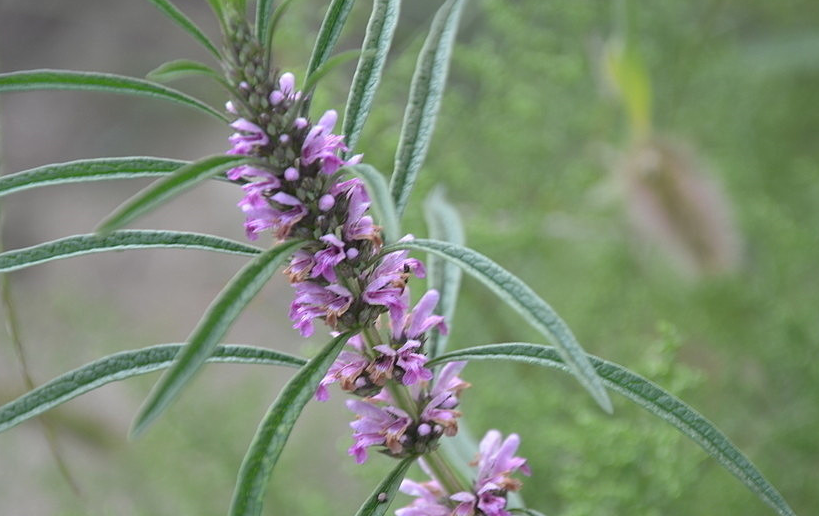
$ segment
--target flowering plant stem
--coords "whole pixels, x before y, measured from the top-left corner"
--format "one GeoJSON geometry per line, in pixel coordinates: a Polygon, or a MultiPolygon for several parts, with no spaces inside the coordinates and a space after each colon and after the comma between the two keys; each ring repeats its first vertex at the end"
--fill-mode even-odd
{"type": "Polygon", "coordinates": [[[432,473],[432,475],[448,493],[452,494],[460,492],[469,491],[471,487],[470,483],[455,469],[438,449],[425,454],[423,459],[426,463],[432,473]]]}

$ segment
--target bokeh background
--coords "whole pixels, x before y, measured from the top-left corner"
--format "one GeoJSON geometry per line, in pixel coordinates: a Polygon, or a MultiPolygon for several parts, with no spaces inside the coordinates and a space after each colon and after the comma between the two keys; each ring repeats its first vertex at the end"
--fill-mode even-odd
{"type": "MultiPolygon", "coordinates": [[[[658,0],[631,6],[600,0],[472,0],[466,10],[434,143],[407,217],[406,230],[425,235],[421,200],[436,185],[442,185],[463,217],[469,244],[525,279],[562,314],[588,351],[627,365],[682,397],[716,423],[752,459],[801,515],[819,508],[819,24],[816,0],[658,0]]],[[[48,419],[81,494],[73,493],[54,465],[40,424],[33,420],[0,436],[0,514],[63,515],[135,515],[224,514],[238,467],[257,422],[291,371],[266,367],[209,366],[187,393],[141,441],[126,442],[126,428],[156,376],[110,385],[56,409],[48,419]]],[[[529,505],[551,515],[774,514],[692,442],[618,397],[614,416],[603,415],[574,381],[557,372],[510,364],[474,364],[464,372],[474,387],[464,397],[463,409],[475,434],[491,428],[520,433],[534,472],[523,491],[529,505]]],[[[244,259],[195,251],[166,250],[103,254],[42,265],[11,274],[10,282],[30,370],[39,383],[105,354],[158,343],[182,341],[221,287],[242,264],[244,259]]],[[[80,158],[138,155],[191,159],[224,151],[229,131],[196,113],[151,100],[73,92],[11,93],[0,98],[4,173],[80,158]]],[[[207,61],[208,55],[146,2],[118,0],[31,1],[0,0],[0,70],[67,68],[142,76],[166,60],[185,57],[207,61]]],[[[363,469],[346,457],[349,415],[337,393],[329,403],[309,405],[273,477],[266,514],[351,514],[391,463],[377,456],[363,469]]],[[[11,249],[91,230],[101,218],[147,183],[132,181],[36,189],[3,199],[3,247],[11,249]]],[[[406,1],[385,80],[359,151],[376,167],[389,172],[415,56],[438,0],[406,1]]],[[[236,187],[208,183],[140,221],[136,226],[201,231],[243,240],[236,187]]],[[[538,339],[537,335],[475,282],[466,278],[452,329],[451,347],[538,339]]],[[[235,325],[227,340],[310,355],[322,342],[300,339],[286,318],[291,289],[277,277],[235,325]]],[[[294,1],[277,37],[276,62],[301,76],[326,1],[294,1]]],[[[0,403],[25,391],[9,337],[0,336],[0,403]]],[[[352,72],[342,67],[323,81],[314,108],[341,107],[352,72]]],[[[358,47],[371,3],[363,0],[355,8],[340,47],[358,47]]],[[[203,0],[175,2],[216,38],[216,28],[203,0]]],[[[224,95],[212,84],[192,79],[176,85],[220,106],[224,95]]]]}

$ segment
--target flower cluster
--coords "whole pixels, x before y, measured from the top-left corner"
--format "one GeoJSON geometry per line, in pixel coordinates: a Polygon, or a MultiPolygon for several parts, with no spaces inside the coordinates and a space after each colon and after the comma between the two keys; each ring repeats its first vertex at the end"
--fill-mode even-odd
{"type": "MultiPolygon", "coordinates": [[[[408,506],[395,511],[396,516],[512,516],[506,509],[506,494],[510,491],[518,491],[522,485],[520,481],[509,477],[518,471],[528,476],[531,472],[524,458],[514,456],[521,441],[516,434],[511,434],[504,441],[498,430],[490,430],[480,443],[477,461],[478,472],[471,490],[448,494],[437,480],[419,483],[405,478],[400,487],[400,491],[417,498],[408,506]]],[[[422,460],[421,465],[429,476],[434,477],[422,460]]]]}
{"type": "Polygon", "coordinates": [[[341,136],[332,133],[338,117],[334,111],[326,111],[316,123],[297,115],[305,95],[296,89],[294,75],[285,72],[275,82],[269,93],[242,80],[238,86],[239,98],[225,105],[228,112],[238,117],[231,125],[236,131],[229,139],[232,146],[228,153],[258,158],[258,164],[238,166],[227,173],[229,179],[242,183],[244,197],[238,204],[246,216],[245,227],[248,238],[255,239],[268,230],[278,239],[301,238],[307,241],[303,248],[296,252],[285,270],[296,292],[288,314],[302,337],[314,334],[316,320],[322,320],[335,331],[358,330],[319,385],[315,398],[326,401],[330,384],[338,383],[342,389],[366,399],[349,401],[349,407],[360,416],[353,424],[355,443],[350,452],[360,463],[367,459],[367,447],[379,445],[391,456],[406,456],[434,448],[441,435],[453,435],[457,430],[457,394],[467,385],[449,371],[461,370],[462,365],[445,368],[435,383],[423,350],[428,330],[447,331],[442,316],[432,314],[440,296],[433,289],[424,294],[411,311],[408,278],[425,276],[424,265],[401,250],[378,257],[382,244],[380,229],[368,214],[371,201],[361,180],[340,178],[342,167],[359,163],[360,155],[344,160],[338,154],[348,151],[341,136]],[[413,389],[400,409],[384,388],[390,382],[413,389]],[[240,109],[263,91],[264,111],[240,109]],[[375,328],[382,313],[388,318],[389,331],[383,337],[375,328]]]}
{"type": "Polygon", "coordinates": [[[368,456],[367,448],[374,446],[383,447],[381,452],[399,459],[411,455],[421,455],[436,448],[438,441],[442,435],[453,436],[458,430],[457,419],[461,414],[456,409],[459,403],[459,393],[470,385],[456,376],[467,363],[463,362],[453,362],[443,367],[435,381],[425,381],[413,385],[409,390],[412,400],[412,408],[417,415],[413,417],[406,411],[395,406],[396,402],[387,389],[383,389],[375,396],[361,400],[347,400],[347,407],[357,414],[357,419],[351,423],[354,441],[348,452],[359,463],[365,462],[368,456]]]}

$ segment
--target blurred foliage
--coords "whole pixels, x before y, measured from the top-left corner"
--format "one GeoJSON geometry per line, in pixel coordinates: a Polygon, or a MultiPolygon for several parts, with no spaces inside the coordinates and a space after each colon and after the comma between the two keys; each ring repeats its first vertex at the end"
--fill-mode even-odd
{"type": "MultiPolygon", "coordinates": [[[[691,150],[714,182],[722,185],[744,244],[741,270],[698,280],[680,273],[659,249],[636,238],[626,219],[626,197],[616,176],[618,157],[627,149],[631,132],[621,105],[606,88],[601,60],[603,43],[619,30],[611,1],[554,2],[482,0],[471,5],[454,60],[449,89],[415,207],[430,186],[442,182],[466,218],[467,242],[525,279],[560,311],[588,350],[640,371],[677,393],[726,431],[782,492],[799,514],[818,505],[819,445],[814,433],[819,426],[819,367],[814,359],[818,341],[819,261],[819,147],[818,143],[819,41],[814,37],[819,11],[815,2],[715,1],[634,3],[631,40],[640,50],[651,81],[653,130],[691,150]],[[687,392],[666,377],[653,377],[641,366],[657,338],[657,321],[667,321],[679,330],[680,348],[672,372],[684,376],[691,370],[700,371],[704,380],[687,392]]],[[[506,387],[523,380],[528,388],[542,372],[492,369],[485,377],[466,376],[481,390],[470,398],[467,417],[501,430],[520,432],[535,474],[524,493],[528,502],[550,514],[621,514],[631,512],[664,514],[770,514],[768,509],[712,461],[663,426],[619,407],[614,419],[586,416],[592,405],[564,389],[543,388],[536,398],[506,387]],[[495,400],[482,385],[487,376],[500,392],[495,400]],[[554,415],[560,406],[571,407],[571,414],[554,415]]],[[[516,315],[504,309],[473,282],[467,280],[453,326],[452,347],[535,338],[516,315]]],[[[397,129],[405,78],[390,77],[387,88],[397,107],[380,112],[362,149],[375,164],[388,171],[395,138],[374,146],[397,129]]],[[[395,60],[392,71],[408,77],[412,55],[395,60]]],[[[408,229],[423,235],[420,209],[414,209],[408,229]]]]}

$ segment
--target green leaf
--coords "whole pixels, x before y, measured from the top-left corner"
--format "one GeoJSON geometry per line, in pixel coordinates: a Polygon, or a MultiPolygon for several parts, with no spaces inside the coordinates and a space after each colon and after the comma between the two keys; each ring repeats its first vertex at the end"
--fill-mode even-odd
{"type": "Polygon", "coordinates": [[[410,194],[427,153],[444,90],[450,59],[464,0],[447,0],[436,14],[429,33],[419,56],[411,83],[408,103],[406,108],[397,150],[391,184],[391,190],[399,217],[403,215],[410,194]]]}
{"type": "MultiPolygon", "coordinates": [[[[459,214],[455,209],[446,199],[442,188],[438,187],[429,194],[424,204],[424,211],[430,238],[459,245],[464,245],[465,241],[464,231],[459,214]]],[[[426,261],[427,271],[427,282],[428,288],[436,289],[440,295],[439,301],[435,309],[435,313],[443,316],[447,323],[451,324],[455,309],[460,288],[461,278],[461,269],[449,262],[434,254],[429,254],[426,261]]],[[[445,351],[448,337],[433,327],[428,337],[427,348],[430,357],[435,357],[445,351]]]]}
{"type": "Polygon", "coordinates": [[[198,26],[183,13],[173,4],[167,0],[148,0],[158,8],[158,9],[175,23],[182,28],[205,47],[217,60],[221,61],[221,57],[220,53],[208,38],[204,34],[198,26]]]}
{"type": "Polygon", "coordinates": [[[224,115],[205,103],[186,94],[159,84],[137,78],[105,73],[41,69],[0,74],[0,93],[16,91],[47,90],[79,90],[96,91],[152,97],[167,100],[196,109],[213,116],[223,122],[229,121],[224,115]]]}
{"type": "Polygon", "coordinates": [[[269,61],[269,55],[272,48],[273,47],[272,40],[279,22],[286,10],[294,0],[283,0],[276,8],[267,22],[267,26],[265,30],[264,37],[259,39],[264,43],[266,41],[265,52],[269,61]]]}
{"type": "Polygon", "coordinates": [[[323,63],[329,59],[333,51],[348,17],[350,11],[354,4],[355,0],[332,0],[321,26],[308,64],[306,77],[310,77],[323,63]]]}
{"type": "Polygon", "coordinates": [[[207,1],[211,8],[214,14],[219,22],[220,26],[225,27],[225,21],[224,10],[222,4],[222,0],[207,0],[207,1]]]}
{"type": "MultiPolygon", "coordinates": [[[[722,465],[782,516],[796,516],[777,490],[766,480],[755,466],[732,444],[728,438],[709,421],[675,396],[641,376],[619,365],[591,355],[587,356],[605,385],[628,398],[651,413],[667,421],[698,444],[710,455],[716,458],[722,465]]],[[[550,367],[569,372],[565,361],[557,349],[550,346],[527,343],[505,343],[481,346],[454,351],[430,360],[429,364],[463,360],[503,359],[550,367]]]]}
{"type": "MultiPolygon", "coordinates": [[[[332,0],[323,20],[308,65],[306,75],[306,80],[328,60],[332,54],[348,16],[354,4],[355,0],[332,0]]],[[[309,100],[305,99],[301,109],[301,113],[306,113],[309,108],[309,100]]],[[[302,88],[305,93],[309,90],[306,86],[302,88]]]]}
{"type": "Polygon", "coordinates": [[[257,516],[261,514],[265,491],[272,471],[303,408],[314,395],[319,383],[352,333],[344,333],[334,338],[286,384],[266,413],[260,424],[241,465],[229,514],[233,516],[257,516]]]}
{"type": "Polygon", "coordinates": [[[373,206],[379,223],[382,226],[384,238],[386,243],[396,242],[400,237],[400,226],[398,218],[395,212],[395,208],[384,176],[377,170],[373,167],[367,164],[359,164],[346,167],[342,170],[348,171],[362,179],[364,181],[367,191],[373,202],[373,206]]]}
{"type": "Polygon", "coordinates": [[[191,334],[185,346],[172,367],[164,373],[155,386],[135,419],[131,432],[131,436],[137,436],[147,428],[167,407],[179,394],[183,388],[211,355],[232,324],[248,304],[268,281],[273,274],[304,242],[299,240],[293,240],[281,244],[264,252],[239,271],[212,303],[191,334]]]}
{"type": "Polygon", "coordinates": [[[47,165],[12,174],[0,176],[0,196],[41,186],[90,181],[165,176],[190,162],[147,157],[124,157],[122,158],[106,158],[83,160],[47,165]]]}
{"type": "Polygon", "coordinates": [[[362,54],[359,50],[349,50],[336,55],[324,62],[321,66],[308,76],[303,87],[303,93],[308,96],[317,85],[319,81],[331,71],[346,62],[356,58],[362,54]]]}
{"type": "MultiPolygon", "coordinates": [[[[54,407],[106,384],[170,367],[178,353],[183,348],[183,344],[163,344],[135,350],[121,352],[105,357],[63,374],[0,408],[0,432],[7,430],[54,407]]],[[[304,359],[264,348],[239,345],[222,345],[217,347],[212,356],[206,360],[209,362],[255,364],[288,366],[297,368],[307,363],[304,359]]]]}
{"type": "Polygon", "coordinates": [[[173,174],[154,183],[131,198],[104,219],[97,228],[97,233],[106,234],[123,226],[167,201],[209,178],[243,164],[251,162],[254,158],[232,155],[216,155],[191,163],[180,168],[173,174]]]}
{"type": "Polygon", "coordinates": [[[261,249],[238,242],[206,234],[169,231],[135,230],[116,231],[106,236],[94,234],[76,235],[25,248],[7,251],[0,254],[0,272],[7,272],[40,264],[54,260],[107,251],[119,251],[131,249],[166,248],[189,248],[252,256],[261,253],[261,249]]]}
{"type": "Polygon", "coordinates": [[[409,468],[416,459],[415,457],[409,457],[404,459],[383,479],[357,512],[355,516],[383,516],[390,506],[399,487],[409,468]]]}
{"type": "Polygon", "coordinates": [[[385,247],[381,253],[385,253],[400,249],[413,249],[433,253],[454,263],[487,286],[509,305],[517,311],[535,328],[556,344],[557,348],[575,376],[606,412],[612,412],[611,403],[594,369],[570,329],[552,308],[521,280],[488,258],[473,250],[454,244],[433,240],[417,239],[411,241],[401,242],[385,247]]]}
{"type": "Polygon", "coordinates": [[[368,23],[362,48],[362,54],[357,65],[346,105],[343,124],[343,132],[346,144],[349,149],[343,156],[348,159],[352,154],[368,116],[382,75],[384,65],[389,52],[395,28],[398,20],[400,7],[400,0],[375,0],[370,18],[368,23]]]}
{"type": "Polygon", "coordinates": [[[229,90],[231,88],[219,73],[210,67],[200,62],[186,59],[180,59],[164,63],[147,74],[146,77],[150,80],[161,82],[167,82],[182,78],[193,76],[205,76],[214,79],[229,90]]]}
{"type": "Polygon", "coordinates": [[[274,0],[257,0],[255,24],[255,32],[256,36],[259,41],[269,41],[265,36],[268,34],[268,28],[273,10],[274,0]]]}

